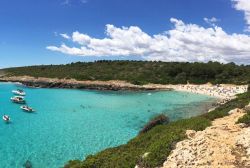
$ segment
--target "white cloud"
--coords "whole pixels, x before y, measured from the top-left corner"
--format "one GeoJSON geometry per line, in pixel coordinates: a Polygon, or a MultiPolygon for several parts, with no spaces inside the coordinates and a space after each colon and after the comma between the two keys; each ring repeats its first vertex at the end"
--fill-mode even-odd
{"type": "Polygon", "coordinates": [[[219,22],[219,19],[215,18],[216,17],[209,18],[205,18],[207,17],[203,18],[204,21],[211,26],[214,26],[215,27],[217,22],[219,22]]]}
{"type": "Polygon", "coordinates": [[[74,32],[73,31],[72,38],[73,42],[76,42],[82,45],[87,44],[89,43],[91,39],[88,35],[79,33],[78,31],[74,32]]]}
{"type": "Polygon", "coordinates": [[[243,34],[227,34],[222,28],[217,26],[209,28],[205,28],[195,24],[187,24],[180,20],[173,18],[169,19],[174,26],[173,29],[166,31],[160,34],[152,35],[152,36],[144,32],[138,26],[122,27],[120,28],[110,24],[106,25],[106,37],[102,39],[94,38],[88,35],[77,32],[73,32],[71,37],[72,41],[81,47],[71,47],[64,44],[60,46],[48,46],[47,49],[71,55],[84,56],[140,56],[147,60],[178,61],[198,61],[202,62],[211,61],[230,62],[232,61],[240,63],[247,63],[244,61],[250,61],[250,36],[243,34]]]}
{"type": "Polygon", "coordinates": [[[245,12],[244,13],[247,26],[245,30],[246,31],[250,31],[250,0],[230,0],[234,3],[233,7],[237,10],[245,12]]]}
{"type": "Polygon", "coordinates": [[[65,33],[61,33],[60,36],[66,39],[70,39],[70,36],[65,33]]]}

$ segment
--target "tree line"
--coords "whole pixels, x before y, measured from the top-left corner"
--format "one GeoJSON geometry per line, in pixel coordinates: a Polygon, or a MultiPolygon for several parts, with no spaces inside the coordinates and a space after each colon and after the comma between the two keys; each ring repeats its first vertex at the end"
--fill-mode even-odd
{"type": "Polygon", "coordinates": [[[186,84],[187,82],[197,84],[203,84],[209,82],[215,84],[223,83],[246,84],[250,82],[250,65],[237,65],[234,63],[223,64],[218,62],[198,63],[198,62],[193,63],[183,62],[172,62],[150,61],[114,61],[100,60],[102,61],[88,62],[78,62],[62,65],[46,65],[9,68],[0,70],[9,76],[21,76],[26,75],[36,77],[61,78],[81,80],[100,80],[104,81],[111,80],[123,80],[140,85],[149,83],[164,84],[186,84]]]}

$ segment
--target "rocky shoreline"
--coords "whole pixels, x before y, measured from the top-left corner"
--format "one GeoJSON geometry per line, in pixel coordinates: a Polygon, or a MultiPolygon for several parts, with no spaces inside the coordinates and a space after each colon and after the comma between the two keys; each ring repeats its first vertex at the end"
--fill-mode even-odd
{"type": "Polygon", "coordinates": [[[168,91],[172,90],[179,91],[189,92],[197,94],[201,94],[219,98],[226,102],[227,101],[235,98],[235,95],[246,92],[248,87],[247,85],[238,85],[222,84],[218,85],[206,84],[199,85],[191,84],[180,84],[176,85],[168,84],[155,84],[137,85],[124,81],[117,80],[103,81],[80,81],[73,79],[64,79],[50,78],[38,77],[38,78],[27,76],[14,76],[8,77],[3,75],[0,79],[1,82],[17,82],[29,87],[50,88],[56,88],[79,89],[102,90],[120,91],[118,90],[137,91],[158,91],[163,90],[168,91]]]}
{"type": "Polygon", "coordinates": [[[61,79],[41,78],[37,78],[25,76],[23,77],[2,77],[0,78],[0,82],[15,82],[20,83],[28,87],[45,88],[57,88],[76,89],[80,89],[101,90],[107,90],[116,91],[123,90],[140,91],[161,90],[174,90],[170,88],[160,88],[148,87],[137,85],[136,85],[122,81],[79,81],[72,79],[61,79]]]}

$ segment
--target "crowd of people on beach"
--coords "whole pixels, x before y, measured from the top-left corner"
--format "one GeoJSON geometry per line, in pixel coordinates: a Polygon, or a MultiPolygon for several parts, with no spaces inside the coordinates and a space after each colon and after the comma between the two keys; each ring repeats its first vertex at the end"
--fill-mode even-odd
{"type": "Polygon", "coordinates": [[[234,85],[224,85],[226,84],[220,85],[221,84],[215,85],[207,85],[209,84],[203,85],[193,85],[190,84],[186,85],[173,85],[169,87],[171,88],[178,91],[186,91],[199,94],[203,94],[207,95],[212,96],[226,100],[228,99],[229,100],[236,97],[234,95],[246,92],[248,87],[247,85],[238,85],[240,86],[234,85]]]}

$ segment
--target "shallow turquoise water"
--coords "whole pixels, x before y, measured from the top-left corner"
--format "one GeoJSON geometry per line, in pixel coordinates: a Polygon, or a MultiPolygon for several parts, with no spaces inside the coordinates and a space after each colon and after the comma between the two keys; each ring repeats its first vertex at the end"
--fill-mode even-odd
{"type": "Polygon", "coordinates": [[[8,83],[0,83],[0,115],[7,114],[11,115],[12,123],[8,124],[0,121],[0,168],[20,168],[26,160],[30,160],[34,168],[57,168],[63,166],[65,162],[71,159],[82,159],[88,155],[95,153],[105,148],[119,145],[125,143],[132,138],[136,136],[141,127],[151,118],[157,114],[164,113],[169,116],[171,120],[190,117],[204,112],[204,104],[208,104],[215,101],[215,99],[207,96],[181,92],[168,91],[156,92],[125,92],[75,90],[59,89],[40,89],[24,88],[27,94],[26,98],[28,105],[33,107],[38,111],[32,114],[26,113],[20,110],[19,105],[11,103],[9,99],[12,95],[11,90],[18,88],[22,88],[22,86],[8,83]]]}

